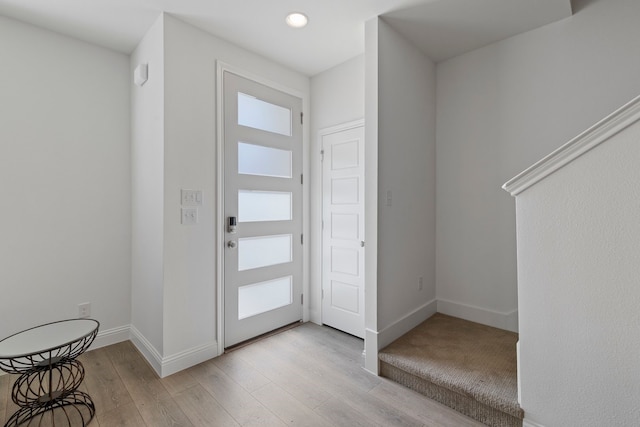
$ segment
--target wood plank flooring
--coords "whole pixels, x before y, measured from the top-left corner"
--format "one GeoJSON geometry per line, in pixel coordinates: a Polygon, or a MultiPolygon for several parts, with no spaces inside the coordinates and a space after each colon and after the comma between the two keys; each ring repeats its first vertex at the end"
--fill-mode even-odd
{"type": "MultiPolygon", "coordinates": [[[[370,374],[361,369],[363,341],[329,328],[308,323],[257,342],[163,379],[159,378],[129,341],[92,351],[80,356],[87,372],[82,388],[92,396],[98,410],[91,427],[136,426],[160,427],[287,426],[367,426],[479,427],[483,425],[402,386],[370,374]]],[[[17,409],[9,395],[15,376],[0,376],[0,421],[5,420],[17,409]]]]}

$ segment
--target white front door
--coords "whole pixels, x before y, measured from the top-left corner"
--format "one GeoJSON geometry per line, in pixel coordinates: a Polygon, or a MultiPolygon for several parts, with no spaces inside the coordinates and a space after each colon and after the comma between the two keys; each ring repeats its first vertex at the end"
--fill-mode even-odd
{"type": "Polygon", "coordinates": [[[364,339],[364,246],[364,126],[360,123],[335,132],[321,133],[321,140],[323,152],[323,243],[322,315],[322,323],[364,339]]]}
{"type": "Polygon", "coordinates": [[[228,347],[302,319],[302,148],[301,99],[224,70],[223,78],[224,132],[224,197],[225,233],[224,264],[224,346],[228,347]]]}

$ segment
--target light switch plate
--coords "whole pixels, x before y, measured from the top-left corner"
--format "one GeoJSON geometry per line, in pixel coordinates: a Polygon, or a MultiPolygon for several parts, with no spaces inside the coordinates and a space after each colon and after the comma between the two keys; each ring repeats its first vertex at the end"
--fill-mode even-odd
{"type": "Polygon", "coordinates": [[[181,211],[181,224],[184,225],[192,225],[197,224],[198,220],[198,212],[197,208],[182,208],[181,211]]]}
{"type": "Polygon", "coordinates": [[[202,205],[203,197],[202,190],[197,190],[181,189],[181,204],[184,206],[198,206],[202,205]]]}

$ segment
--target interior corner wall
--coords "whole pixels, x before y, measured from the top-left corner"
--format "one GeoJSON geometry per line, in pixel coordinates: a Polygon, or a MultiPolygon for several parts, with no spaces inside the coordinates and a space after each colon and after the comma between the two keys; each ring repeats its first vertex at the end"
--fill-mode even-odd
{"type": "Polygon", "coordinates": [[[364,55],[360,55],[312,77],[310,82],[311,100],[311,137],[310,164],[311,178],[310,191],[311,195],[310,218],[311,225],[310,284],[310,320],[321,325],[322,253],[322,169],[320,152],[322,148],[318,137],[320,130],[330,127],[364,118],[365,103],[364,86],[365,64],[364,55]]]}
{"type": "Polygon", "coordinates": [[[120,53],[0,16],[0,192],[0,288],[0,338],[43,323],[78,317],[78,303],[91,302],[91,317],[101,322],[100,335],[95,345],[105,344],[101,337],[113,337],[130,323],[130,223],[129,84],[128,57],[120,53]]]}
{"type": "Polygon", "coordinates": [[[144,340],[141,350],[148,357],[154,357],[155,367],[160,363],[163,347],[163,338],[164,236],[164,128],[164,20],[161,15],[149,30],[130,57],[129,82],[131,86],[131,103],[132,125],[131,135],[132,177],[131,181],[132,193],[132,290],[131,295],[132,317],[132,335],[135,343],[137,339],[144,340]],[[134,70],[141,64],[148,64],[148,79],[142,87],[135,85],[133,80],[134,70]]]}
{"type": "Polygon", "coordinates": [[[378,24],[378,137],[377,142],[378,158],[377,309],[377,331],[383,334],[379,345],[384,345],[400,336],[435,312],[436,295],[435,274],[436,129],[436,68],[433,62],[380,18],[378,24]],[[419,284],[422,277],[422,290],[419,284]]]}
{"type": "Polygon", "coordinates": [[[515,209],[512,198],[500,188],[503,183],[640,93],[640,56],[634,54],[640,34],[637,18],[640,14],[640,3],[634,0],[588,1],[572,17],[502,41],[437,64],[437,295],[462,317],[499,327],[518,330],[511,318],[517,308],[515,209]]]}

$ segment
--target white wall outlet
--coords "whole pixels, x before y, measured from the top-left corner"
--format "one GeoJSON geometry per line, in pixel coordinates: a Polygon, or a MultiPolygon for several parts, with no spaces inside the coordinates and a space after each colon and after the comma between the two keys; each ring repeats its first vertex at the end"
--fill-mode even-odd
{"type": "Polygon", "coordinates": [[[85,303],[78,304],[78,316],[81,318],[89,318],[91,314],[91,303],[87,302],[85,303]]]}
{"type": "Polygon", "coordinates": [[[184,206],[198,206],[202,205],[203,197],[202,190],[195,190],[181,189],[181,204],[184,206]]]}
{"type": "Polygon", "coordinates": [[[392,194],[391,190],[388,190],[386,193],[386,206],[392,206],[392,194]]]}
{"type": "Polygon", "coordinates": [[[423,278],[422,276],[420,277],[419,278],[418,290],[421,291],[423,290],[423,278]]]}
{"type": "Polygon", "coordinates": [[[182,208],[181,211],[181,224],[184,225],[192,225],[197,224],[198,220],[198,212],[197,208],[182,208]]]}

